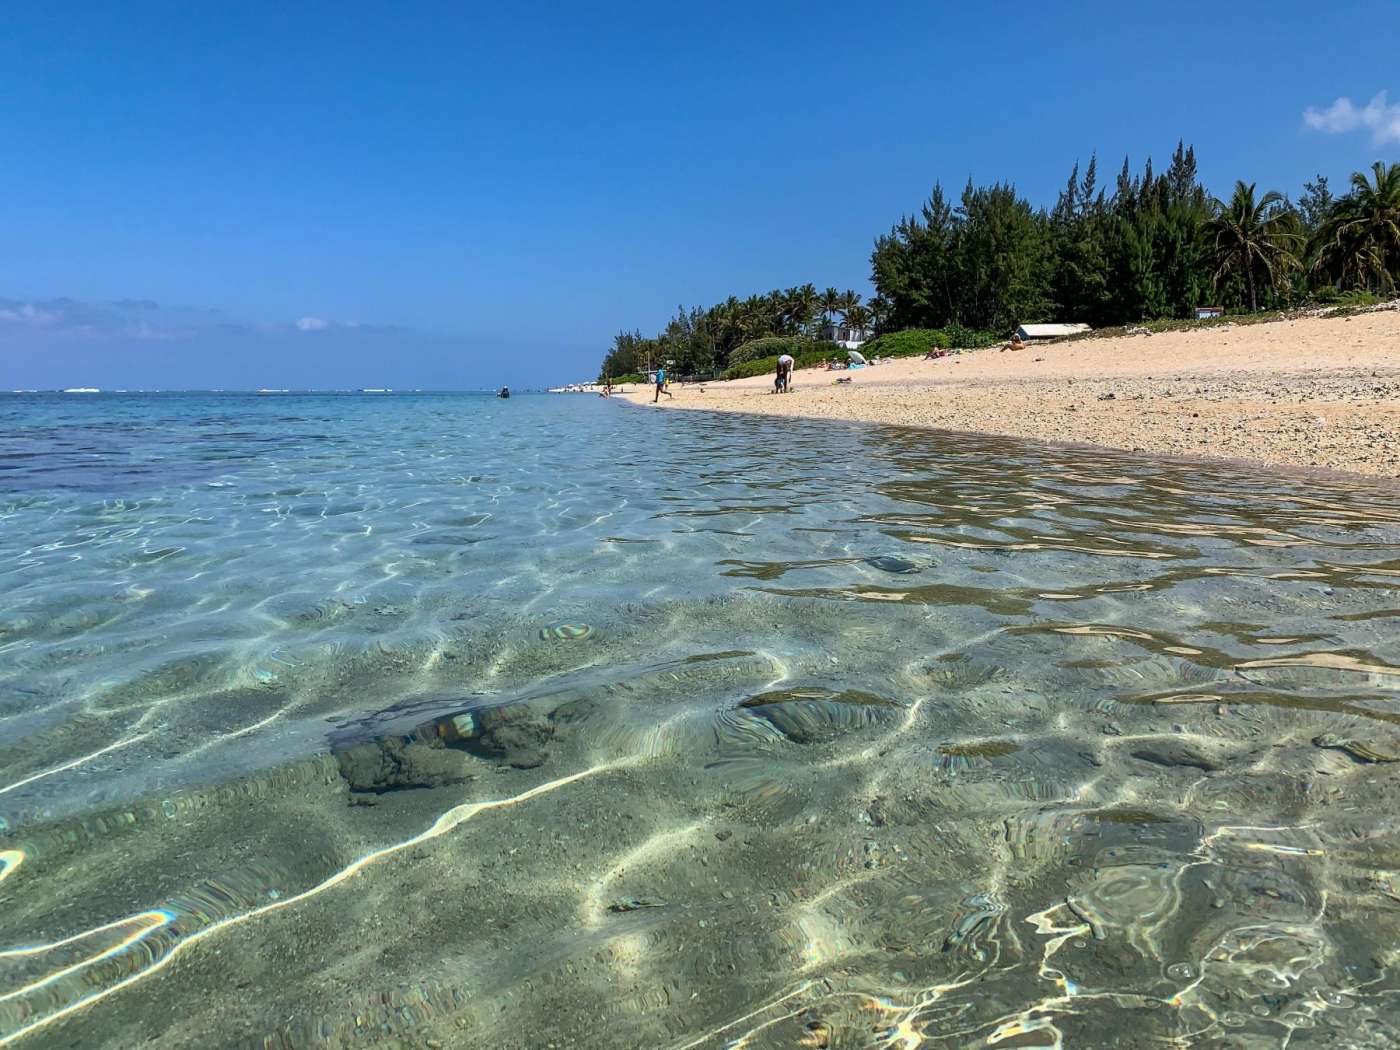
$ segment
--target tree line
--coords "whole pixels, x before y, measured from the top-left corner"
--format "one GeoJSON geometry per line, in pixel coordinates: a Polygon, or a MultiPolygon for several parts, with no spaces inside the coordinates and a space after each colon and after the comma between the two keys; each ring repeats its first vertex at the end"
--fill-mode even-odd
{"type": "Polygon", "coordinates": [[[621,332],[604,360],[601,375],[619,376],[670,360],[678,374],[719,370],[743,358],[743,344],[769,336],[815,337],[818,322],[839,317],[848,325],[882,332],[958,327],[1007,333],[1018,323],[1063,319],[1103,327],[1166,318],[1189,318],[1200,305],[1217,305],[1235,311],[1279,308],[1347,292],[1390,294],[1400,285],[1400,164],[1375,163],[1370,171],[1353,173],[1346,193],[1334,197],[1325,175],[1305,184],[1297,199],[1238,180],[1228,198],[1213,198],[1199,182],[1194,149],[1179,142],[1165,171],[1154,171],[1151,159],[1136,173],[1127,159],[1111,186],[1101,183],[1095,156],[1082,171],[1077,163],[1052,208],[1035,207],[1007,180],[979,187],[969,181],[955,204],[938,184],[916,213],[903,217],[874,242],[870,279],[877,293],[866,303],[858,294],[805,285],[701,308],[682,309],[656,337],[621,332]]]}
{"type": "Polygon", "coordinates": [[[1251,311],[1289,306],[1314,296],[1352,290],[1381,294],[1392,292],[1400,279],[1400,164],[1375,164],[1370,173],[1354,173],[1347,193],[1334,199],[1324,175],[1307,184],[1295,202],[1277,190],[1259,191],[1256,184],[1237,181],[1228,199],[1212,198],[1198,180],[1194,149],[1179,143],[1165,172],[1154,172],[1151,160],[1136,174],[1127,159],[1111,188],[1100,184],[1095,158],[1082,173],[1077,164],[1052,209],[1036,209],[1006,181],[979,188],[969,182],[955,207],[938,185],[916,215],[906,216],[875,243],[871,276],[892,328],[938,328],[953,323],[1003,332],[1023,322],[1065,320],[1101,327],[1165,318],[1189,318],[1201,304],[1251,311]]]}
{"type": "Polygon", "coordinates": [[[672,371],[678,375],[717,372],[744,359],[738,348],[772,336],[815,340],[822,326],[840,317],[842,325],[866,329],[874,320],[860,293],[828,287],[821,292],[811,283],[739,299],[735,295],[712,307],[681,307],[658,335],[646,338],[638,331],[618,333],[603,362],[599,378],[627,376],[670,362],[672,371]]]}

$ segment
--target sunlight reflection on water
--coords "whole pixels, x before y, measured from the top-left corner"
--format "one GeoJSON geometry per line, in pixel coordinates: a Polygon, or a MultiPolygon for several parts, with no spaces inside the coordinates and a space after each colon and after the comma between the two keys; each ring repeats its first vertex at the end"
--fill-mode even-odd
{"type": "Polygon", "coordinates": [[[1400,496],[1390,487],[967,436],[805,422],[646,412],[592,398],[186,396],[0,399],[0,1044],[363,1046],[394,1039],[495,1046],[915,1046],[1384,1045],[1400,1040],[1395,1013],[1400,780],[1400,496]]]}

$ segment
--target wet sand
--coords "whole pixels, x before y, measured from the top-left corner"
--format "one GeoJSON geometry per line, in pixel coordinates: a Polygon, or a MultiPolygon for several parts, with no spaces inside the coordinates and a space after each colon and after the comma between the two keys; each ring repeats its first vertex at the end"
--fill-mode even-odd
{"type": "MultiPolygon", "coordinates": [[[[791,396],[773,396],[771,377],[672,388],[674,399],[661,398],[662,407],[841,419],[985,433],[1061,442],[1078,442],[1126,450],[1388,476],[1400,475],[1400,312],[1390,310],[1347,317],[1310,318],[1159,334],[1079,340],[1012,351],[995,349],[967,352],[938,360],[904,359],[849,373],[799,370],[791,396]],[[837,385],[834,378],[849,375],[851,383],[837,385]]],[[[650,406],[652,392],[640,390],[623,396],[650,406]]]]}

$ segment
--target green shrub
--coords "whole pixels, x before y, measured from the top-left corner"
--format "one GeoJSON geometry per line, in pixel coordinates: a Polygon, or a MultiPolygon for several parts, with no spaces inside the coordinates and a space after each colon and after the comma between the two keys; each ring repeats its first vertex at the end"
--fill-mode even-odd
{"type": "Polygon", "coordinates": [[[859,351],[867,357],[895,358],[921,355],[933,348],[947,348],[951,345],[944,332],[930,329],[911,329],[897,332],[886,333],[862,345],[859,351]]]}
{"type": "Polygon", "coordinates": [[[1366,289],[1351,289],[1344,291],[1328,284],[1311,291],[1311,301],[1318,305],[1348,308],[1358,308],[1377,305],[1382,299],[1366,289]]]}
{"type": "Polygon", "coordinates": [[[784,353],[789,353],[796,357],[801,352],[810,347],[809,341],[796,337],[771,336],[750,340],[739,345],[732,350],[728,359],[728,365],[732,367],[763,359],[776,357],[784,353]]]}
{"type": "Polygon", "coordinates": [[[1382,300],[1370,291],[1356,289],[1341,293],[1337,296],[1336,303],[1342,307],[1363,307],[1376,305],[1382,300]]]}
{"type": "Polygon", "coordinates": [[[724,373],[722,378],[726,380],[745,378],[775,371],[777,357],[773,356],[756,360],[746,361],[729,367],[724,373]]]}
{"type": "Polygon", "coordinates": [[[947,346],[960,349],[984,348],[998,344],[1004,341],[1004,337],[994,332],[969,328],[957,322],[953,322],[946,326],[943,332],[948,340],[947,346]]]}
{"type": "MultiPolygon", "coordinates": [[[[647,375],[640,373],[633,373],[625,375],[619,376],[612,378],[612,382],[615,386],[626,384],[645,384],[647,381],[647,375]]],[[[599,379],[600,384],[606,380],[599,379]]]]}
{"type": "Polygon", "coordinates": [[[845,359],[846,351],[834,342],[813,341],[800,339],[772,338],[760,340],[755,340],[736,349],[736,353],[745,346],[755,343],[783,343],[783,347],[777,352],[765,357],[733,364],[725,371],[722,378],[728,380],[776,373],[777,358],[781,352],[793,353],[798,369],[818,366],[833,358],[845,359]]]}
{"type": "Polygon", "coordinates": [[[928,329],[911,329],[883,334],[861,346],[859,351],[867,357],[896,358],[922,355],[932,349],[966,348],[977,348],[993,345],[1001,341],[994,333],[976,330],[955,323],[942,330],[928,329]]]}

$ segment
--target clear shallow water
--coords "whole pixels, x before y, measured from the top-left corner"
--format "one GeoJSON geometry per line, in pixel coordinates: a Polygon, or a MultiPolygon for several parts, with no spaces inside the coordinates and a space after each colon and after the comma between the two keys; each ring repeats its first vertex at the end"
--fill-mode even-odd
{"type": "Polygon", "coordinates": [[[582,397],[4,397],[0,416],[0,1045],[650,1047],[1399,1046],[1400,840],[1400,494],[1382,484],[1323,481],[966,436],[645,411],[582,397]]]}

